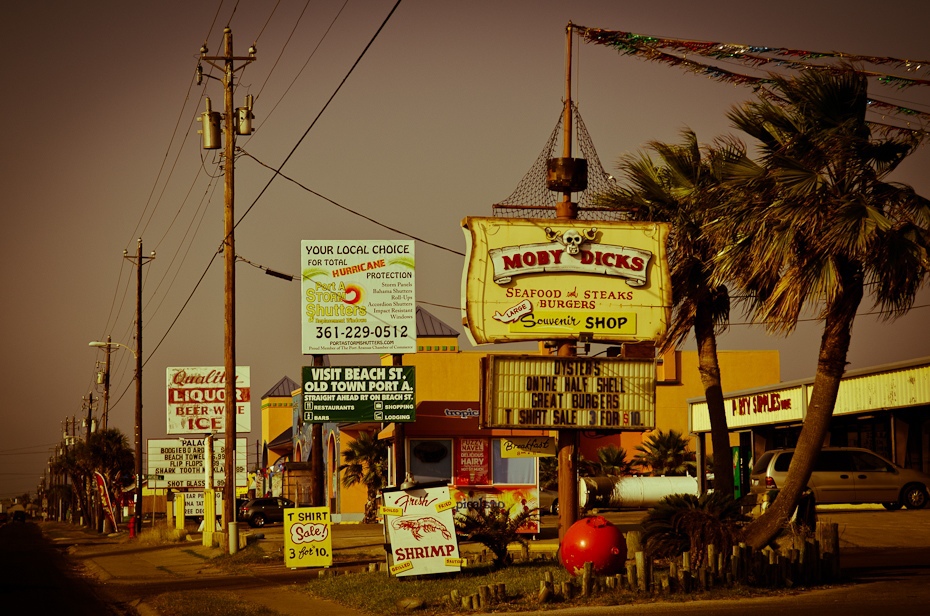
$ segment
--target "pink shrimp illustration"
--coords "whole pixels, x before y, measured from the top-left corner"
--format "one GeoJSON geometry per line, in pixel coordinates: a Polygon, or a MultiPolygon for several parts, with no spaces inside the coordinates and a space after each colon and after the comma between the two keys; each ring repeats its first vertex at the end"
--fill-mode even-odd
{"type": "Polygon", "coordinates": [[[452,535],[440,521],[432,517],[401,517],[390,523],[394,530],[409,530],[414,538],[419,541],[422,533],[440,532],[445,539],[452,540],[452,535]]]}

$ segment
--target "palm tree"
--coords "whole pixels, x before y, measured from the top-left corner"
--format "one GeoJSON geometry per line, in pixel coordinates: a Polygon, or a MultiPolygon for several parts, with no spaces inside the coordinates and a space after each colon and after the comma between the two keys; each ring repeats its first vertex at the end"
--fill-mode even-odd
{"type": "Polygon", "coordinates": [[[722,555],[730,553],[732,547],[739,542],[740,526],[746,519],[736,501],[726,495],[714,492],[699,497],[691,494],[677,494],[667,496],[654,508],[649,511],[642,523],[643,530],[642,543],[650,557],[660,559],[675,558],[687,551],[692,555],[692,566],[699,567],[705,564],[708,545],[714,545],[722,555]]]}
{"type": "Polygon", "coordinates": [[[609,444],[596,450],[597,456],[597,460],[592,464],[597,476],[627,476],[633,474],[633,465],[631,461],[627,460],[627,453],[624,448],[618,446],[613,444],[609,444]]]}
{"type": "Polygon", "coordinates": [[[650,436],[643,444],[636,447],[637,453],[634,457],[633,464],[645,469],[649,469],[652,476],[683,476],[695,470],[694,454],[688,450],[688,440],[678,431],[671,429],[667,433],[660,430],[650,436]]]}
{"type": "Polygon", "coordinates": [[[784,526],[809,479],[815,459],[825,439],[845,366],[855,316],[867,289],[888,319],[907,313],[927,275],[930,214],[930,203],[908,186],[887,182],[887,176],[919,145],[916,136],[887,130],[876,139],[865,119],[868,106],[867,79],[847,66],[835,73],[809,71],[794,79],[772,78],[774,94],[729,111],[733,124],[759,141],[759,165],[745,161],[733,167],[735,180],[756,196],[720,214],[715,232],[730,238],[730,244],[715,259],[719,280],[736,281],[748,295],[751,314],[772,333],[791,334],[802,311],[812,304],[824,326],[812,394],[788,477],[772,507],[747,528],[746,542],[758,549],[768,544],[784,526]]]}
{"type": "Polygon", "coordinates": [[[359,484],[365,485],[367,490],[367,502],[365,508],[365,523],[375,522],[377,515],[377,506],[376,501],[379,491],[387,484],[388,474],[388,447],[385,441],[379,440],[372,432],[360,432],[356,440],[350,442],[347,448],[342,454],[344,462],[337,469],[343,472],[342,483],[346,488],[359,484]]]}
{"type": "Polygon", "coordinates": [[[512,543],[518,543],[525,548],[528,544],[527,540],[519,531],[538,514],[538,509],[522,508],[513,513],[505,505],[492,505],[470,509],[465,513],[456,513],[454,520],[457,534],[461,535],[465,540],[478,542],[487,547],[494,555],[493,568],[500,568],[509,562],[508,546],[512,543]]]}
{"type": "Polygon", "coordinates": [[[76,516],[78,509],[84,516],[89,521],[89,511],[85,488],[87,478],[85,448],[82,440],[70,445],[61,444],[59,448],[59,455],[50,463],[50,471],[55,475],[66,479],[66,484],[61,486],[61,494],[70,494],[65,500],[69,503],[72,514],[76,516]]]}
{"type": "MultiPolygon", "coordinates": [[[[107,489],[112,496],[122,494],[123,488],[134,483],[134,451],[130,446],[127,438],[119,429],[108,429],[92,433],[87,443],[88,461],[91,470],[100,472],[103,477],[107,489]]],[[[103,520],[98,515],[98,529],[102,527],[103,520]]]]}
{"type": "MultiPolygon", "coordinates": [[[[713,215],[714,207],[733,190],[722,181],[725,169],[746,157],[743,145],[734,139],[720,139],[712,146],[701,147],[694,132],[685,129],[681,146],[650,141],[649,147],[660,157],[657,163],[647,154],[622,158],[620,169],[626,176],[627,184],[597,198],[598,205],[627,211],[632,219],[671,223],[667,250],[674,305],[670,327],[660,345],[664,351],[682,344],[693,329],[698,348],[699,372],[707,403],[711,430],[711,444],[714,452],[729,451],[730,445],[717,351],[716,337],[726,329],[731,305],[728,290],[724,284],[712,281],[713,258],[720,248],[714,236],[706,232],[713,215]]],[[[734,492],[733,475],[728,456],[716,456],[715,475],[715,491],[733,496],[734,492]]]]}

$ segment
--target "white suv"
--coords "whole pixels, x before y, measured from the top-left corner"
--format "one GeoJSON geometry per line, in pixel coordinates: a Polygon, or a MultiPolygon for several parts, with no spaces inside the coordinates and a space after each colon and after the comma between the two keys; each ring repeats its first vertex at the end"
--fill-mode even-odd
{"type": "MultiPolygon", "coordinates": [[[[914,470],[902,468],[866,449],[849,447],[824,447],[818,457],[808,485],[817,504],[842,504],[881,503],[886,509],[895,510],[905,506],[909,509],[922,509],[927,505],[930,476],[914,470]]],[[[750,478],[750,492],[773,500],[784,481],[795,449],[778,449],[764,452],[754,466],[750,478]]]]}

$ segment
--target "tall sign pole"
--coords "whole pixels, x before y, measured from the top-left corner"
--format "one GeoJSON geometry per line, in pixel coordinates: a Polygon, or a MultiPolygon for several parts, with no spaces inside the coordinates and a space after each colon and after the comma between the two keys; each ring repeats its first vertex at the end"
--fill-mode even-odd
{"type": "Polygon", "coordinates": [[[230,553],[234,553],[232,535],[238,532],[235,515],[236,463],[235,446],[237,433],[236,426],[236,409],[235,386],[236,382],[235,301],[234,185],[234,153],[235,143],[233,109],[233,43],[231,30],[227,27],[224,31],[224,54],[225,62],[224,85],[225,142],[224,227],[224,354],[226,379],[225,384],[225,481],[223,493],[223,517],[224,528],[229,534],[230,553]]]}
{"type": "Polygon", "coordinates": [[[102,429],[107,431],[108,425],[109,397],[110,375],[111,336],[108,335],[105,350],[105,360],[103,380],[103,397],[102,424],[102,429]]]}
{"type": "MultiPolygon", "coordinates": [[[[236,440],[236,370],[235,347],[235,273],[234,268],[236,259],[234,235],[234,176],[235,134],[250,134],[251,105],[250,98],[246,107],[238,112],[233,107],[234,73],[254,60],[255,46],[251,46],[248,57],[237,57],[233,55],[233,39],[231,29],[227,26],[224,30],[223,56],[206,56],[206,44],[202,48],[202,59],[211,62],[223,63],[213,65],[223,69],[225,150],[224,157],[224,238],[222,248],[224,255],[224,361],[226,378],[225,385],[225,482],[223,490],[223,526],[229,537],[229,551],[234,554],[238,549],[238,527],[235,516],[236,464],[235,446],[236,440]],[[238,68],[234,68],[235,61],[244,61],[238,68]]],[[[207,112],[201,116],[203,121],[204,148],[219,149],[215,115],[211,112],[207,98],[207,112]]],[[[198,84],[203,74],[202,67],[198,66],[198,84]]]]}
{"type": "MultiPolygon", "coordinates": [[[[559,429],[557,435],[559,522],[559,534],[560,540],[578,518],[578,489],[576,473],[577,453],[579,442],[577,429],[559,429]]],[[[563,168],[572,169],[570,164],[572,153],[572,130],[573,120],[571,94],[572,30],[572,23],[569,22],[566,29],[566,64],[563,127],[563,168]]],[[[571,187],[566,187],[562,193],[562,197],[556,207],[556,219],[561,220],[569,220],[577,218],[577,204],[571,201],[571,187]]],[[[558,356],[576,356],[576,342],[572,340],[555,341],[558,356]]]]}
{"type": "Polygon", "coordinates": [[[143,464],[142,408],[142,266],[155,257],[154,250],[149,257],[142,257],[142,239],[139,237],[137,244],[137,252],[133,260],[124,249],[124,258],[129,259],[136,267],[137,288],[136,292],[136,347],[134,354],[136,362],[135,375],[136,386],[135,397],[135,429],[134,433],[135,455],[135,470],[136,480],[135,501],[133,523],[133,534],[137,539],[140,535],[142,527],[143,506],[142,489],[143,464]]]}

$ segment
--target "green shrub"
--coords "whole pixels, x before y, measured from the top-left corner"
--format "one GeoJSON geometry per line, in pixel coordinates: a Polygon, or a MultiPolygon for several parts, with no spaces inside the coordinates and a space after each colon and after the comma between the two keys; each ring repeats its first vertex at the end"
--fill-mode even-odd
{"type": "Polygon", "coordinates": [[[652,558],[674,558],[686,551],[690,552],[692,565],[696,567],[705,563],[708,545],[715,545],[720,553],[729,553],[740,537],[742,524],[749,519],[741,513],[739,504],[728,495],[713,493],[698,497],[690,494],[668,495],[653,509],[649,511],[643,521],[643,532],[642,539],[644,551],[652,558]]]}

